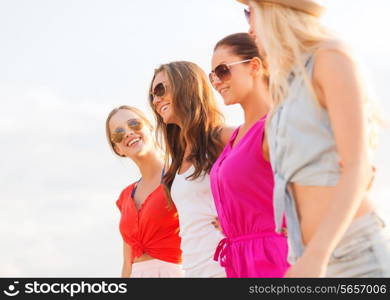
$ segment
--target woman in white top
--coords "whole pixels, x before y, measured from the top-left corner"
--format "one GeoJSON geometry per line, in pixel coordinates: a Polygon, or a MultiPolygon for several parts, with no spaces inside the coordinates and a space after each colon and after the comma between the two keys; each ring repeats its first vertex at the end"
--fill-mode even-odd
{"type": "Polygon", "coordinates": [[[163,181],[171,192],[172,199],[176,206],[179,216],[183,268],[187,277],[226,277],[225,271],[213,257],[219,242],[223,239],[223,234],[212,224],[217,216],[210,188],[209,173],[213,164],[230,137],[232,129],[224,126],[222,114],[218,111],[214,96],[206,75],[196,64],[184,61],[179,61],[161,65],[155,72],[150,87],[150,102],[157,120],[157,131],[164,140],[166,148],[166,173],[163,181]]]}

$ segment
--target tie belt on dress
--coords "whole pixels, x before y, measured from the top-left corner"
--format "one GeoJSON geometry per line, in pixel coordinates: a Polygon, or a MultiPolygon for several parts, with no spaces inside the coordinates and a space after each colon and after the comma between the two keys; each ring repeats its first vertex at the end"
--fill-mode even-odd
{"type": "Polygon", "coordinates": [[[216,251],[214,255],[214,259],[215,261],[219,261],[221,266],[224,267],[227,265],[227,253],[231,244],[237,242],[245,240],[251,240],[259,238],[274,236],[276,237],[280,237],[282,235],[275,232],[265,232],[257,234],[252,234],[244,235],[232,238],[227,237],[221,240],[218,245],[216,249],[216,251]]]}

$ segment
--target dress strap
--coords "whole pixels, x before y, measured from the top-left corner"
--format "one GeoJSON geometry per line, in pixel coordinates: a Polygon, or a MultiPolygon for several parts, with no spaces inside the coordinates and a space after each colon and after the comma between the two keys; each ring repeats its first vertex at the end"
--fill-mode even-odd
{"type": "MultiPolygon", "coordinates": [[[[135,193],[139,183],[142,179],[142,177],[136,182],[131,194],[131,197],[134,198],[135,193]]],[[[165,166],[162,170],[161,179],[161,184],[162,182],[163,178],[165,174],[165,166]]]]}
{"type": "Polygon", "coordinates": [[[228,144],[230,144],[231,145],[235,140],[238,134],[239,130],[241,127],[241,125],[237,127],[234,131],[229,140],[228,144]]]}
{"type": "Polygon", "coordinates": [[[165,175],[165,167],[163,167],[162,172],[161,179],[161,183],[162,183],[164,175],[165,175]]]}
{"type": "Polygon", "coordinates": [[[134,198],[135,193],[139,183],[142,179],[142,176],[135,184],[131,194],[131,197],[134,198]]]}

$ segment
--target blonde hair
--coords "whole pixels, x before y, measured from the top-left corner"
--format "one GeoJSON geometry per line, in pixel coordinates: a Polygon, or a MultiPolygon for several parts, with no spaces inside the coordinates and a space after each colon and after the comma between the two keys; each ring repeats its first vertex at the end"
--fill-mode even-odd
{"type": "MultiPolygon", "coordinates": [[[[109,114],[106,120],[106,137],[109,145],[112,151],[117,155],[123,157],[123,155],[118,154],[116,150],[115,149],[115,145],[112,141],[111,138],[111,134],[109,126],[109,123],[112,117],[120,110],[128,110],[135,114],[142,119],[147,126],[153,131],[154,130],[154,126],[153,125],[147,117],[141,110],[131,106],[123,105],[113,109],[109,114]]],[[[157,150],[159,148],[156,142],[154,140],[154,144],[157,150]]]]}
{"type": "MultiPolygon", "coordinates": [[[[125,105],[123,105],[113,109],[109,114],[106,120],[106,137],[111,149],[117,156],[125,157],[116,152],[114,143],[111,140],[111,133],[109,127],[109,123],[112,117],[120,110],[128,110],[135,114],[143,120],[145,124],[149,127],[152,132],[155,128],[150,120],[149,120],[144,112],[134,107],[125,105]]],[[[163,188],[167,201],[167,208],[170,209],[172,208],[173,201],[171,197],[170,193],[164,183],[163,188]]],[[[162,156],[161,150],[161,146],[159,145],[154,137],[154,135],[151,135],[153,139],[155,150],[159,152],[157,153],[162,156]]]]}
{"type": "MultiPolygon", "coordinates": [[[[289,75],[293,70],[303,77],[308,89],[312,94],[314,99],[317,100],[312,83],[304,66],[308,55],[315,54],[317,50],[323,47],[329,47],[344,54],[348,57],[356,64],[356,60],[352,58],[351,54],[341,42],[337,40],[336,36],[320,22],[320,18],[288,7],[277,4],[257,1],[251,2],[258,17],[254,19],[256,35],[264,51],[266,63],[268,67],[269,77],[269,88],[275,108],[286,98],[289,88],[289,75]]],[[[365,92],[366,110],[368,117],[370,146],[374,147],[376,144],[377,129],[381,122],[378,110],[365,92]]],[[[274,113],[271,111],[270,116],[274,113]]]]}

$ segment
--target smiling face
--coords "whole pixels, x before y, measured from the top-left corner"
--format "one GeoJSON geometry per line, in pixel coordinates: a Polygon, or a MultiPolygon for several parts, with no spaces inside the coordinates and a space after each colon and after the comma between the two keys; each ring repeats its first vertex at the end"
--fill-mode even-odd
{"type": "Polygon", "coordinates": [[[152,88],[153,98],[152,103],[156,112],[160,115],[166,125],[172,123],[174,124],[178,124],[178,122],[174,112],[172,95],[170,82],[168,77],[165,71],[161,71],[156,74],[152,84],[152,88]]]}
{"type": "MultiPolygon", "coordinates": [[[[253,88],[254,84],[253,71],[251,67],[251,61],[243,63],[237,64],[230,66],[230,76],[224,80],[221,80],[215,76],[213,82],[214,87],[223,98],[225,105],[230,105],[240,103],[248,94],[253,88]]],[[[214,51],[211,64],[213,71],[219,64],[228,64],[241,61],[243,60],[243,58],[232,53],[231,47],[225,46],[220,46],[214,51]]]]}
{"type": "Polygon", "coordinates": [[[128,109],[119,109],[115,114],[111,116],[108,126],[109,126],[110,138],[113,144],[113,148],[118,155],[128,157],[132,159],[142,156],[154,150],[154,145],[152,135],[152,128],[136,113],[128,109]]]}

